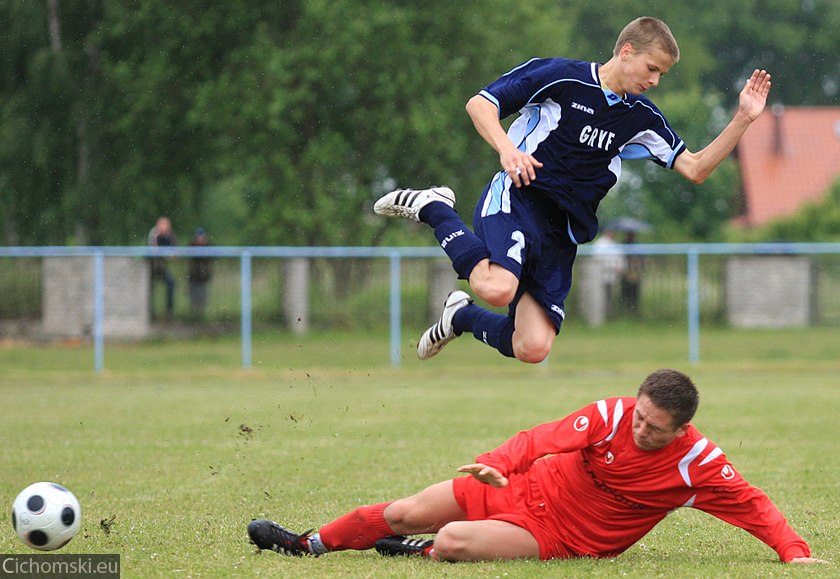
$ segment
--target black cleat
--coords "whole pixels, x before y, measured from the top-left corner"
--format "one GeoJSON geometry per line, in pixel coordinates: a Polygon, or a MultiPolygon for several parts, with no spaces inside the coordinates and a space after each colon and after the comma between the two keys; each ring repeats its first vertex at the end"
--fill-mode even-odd
{"type": "Polygon", "coordinates": [[[377,540],[375,544],[375,548],[377,552],[384,556],[409,556],[413,555],[424,556],[424,552],[435,543],[433,540],[418,539],[413,539],[403,536],[391,536],[377,540]]]}
{"type": "Polygon", "coordinates": [[[301,534],[297,534],[269,520],[253,520],[248,526],[248,533],[251,540],[259,549],[269,549],[285,555],[299,556],[311,554],[308,547],[308,537],[312,529],[301,534]]]}

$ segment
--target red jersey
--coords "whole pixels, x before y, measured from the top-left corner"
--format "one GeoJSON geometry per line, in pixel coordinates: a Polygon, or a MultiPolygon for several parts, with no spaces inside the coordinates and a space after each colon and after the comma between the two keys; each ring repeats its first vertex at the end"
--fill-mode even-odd
{"type": "Polygon", "coordinates": [[[694,507],[746,530],[775,550],[782,561],[787,562],[796,557],[810,556],[809,546],[788,524],[785,518],[764,492],[746,482],[728,461],[722,450],[690,424],[685,435],[675,438],[668,446],[652,451],[639,450],[632,438],[632,418],[637,398],[621,397],[597,401],[562,419],[521,432],[493,451],[477,456],[476,461],[493,467],[509,478],[511,485],[529,485],[537,487],[555,524],[555,532],[562,544],[561,551],[580,556],[611,557],[623,552],[647,533],[672,510],[679,507],[694,507]]]}

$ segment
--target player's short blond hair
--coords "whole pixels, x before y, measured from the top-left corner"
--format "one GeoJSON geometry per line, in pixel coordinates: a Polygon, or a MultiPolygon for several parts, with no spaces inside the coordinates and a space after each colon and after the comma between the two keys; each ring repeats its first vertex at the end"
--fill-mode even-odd
{"type": "Polygon", "coordinates": [[[651,17],[640,17],[627,24],[619,35],[614,48],[613,56],[618,56],[622,47],[629,43],[638,52],[649,52],[655,49],[660,49],[672,58],[675,64],[679,59],[680,55],[678,44],[669,27],[661,20],[651,17]]]}

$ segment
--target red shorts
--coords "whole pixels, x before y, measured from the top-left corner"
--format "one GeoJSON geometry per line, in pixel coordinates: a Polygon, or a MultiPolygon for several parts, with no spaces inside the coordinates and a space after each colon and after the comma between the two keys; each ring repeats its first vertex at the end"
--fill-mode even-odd
{"type": "Polygon", "coordinates": [[[506,487],[498,488],[482,483],[472,476],[453,478],[453,491],[457,503],[466,514],[468,520],[497,520],[507,522],[527,530],[536,540],[539,546],[540,558],[544,560],[573,558],[577,556],[566,547],[562,539],[562,531],[557,527],[561,522],[552,517],[536,484],[527,477],[514,475],[509,478],[509,483],[506,487]]]}

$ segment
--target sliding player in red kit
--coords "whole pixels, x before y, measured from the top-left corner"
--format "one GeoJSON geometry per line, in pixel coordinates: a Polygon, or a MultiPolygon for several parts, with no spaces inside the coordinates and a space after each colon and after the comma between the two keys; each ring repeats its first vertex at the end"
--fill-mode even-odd
{"type": "Polygon", "coordinates": [[[722,450],[702,435],[690,422],[698,405],[697,389],[687,376],[675,370],[661,370],[648,375],[635,397],[616,397],[594,402],[562,419],[521,432],[493,451],[477,456],[476,463],[459,467],[458,471],[469,475],[433,485],[408,498],[359,508],[321,527],[319,534],[296,534],[268,520],[252,521],[247,530],[257,547],[295,555],[315,555],[346,549],[376,549],[384,555],[419,555],[453,562],[525,558],[560,559],[579,557],[615,557],[630,547],[676,507],[695,507],[749,532],[775,550],[782,562],[815,563],[824,562],[810,557],[809,545],[789,526],[785,518],[764,492],[746,482],[727,460],[722,450]],[[408,538],[408,536],[436,532],[434,540],[408,538]]]}

